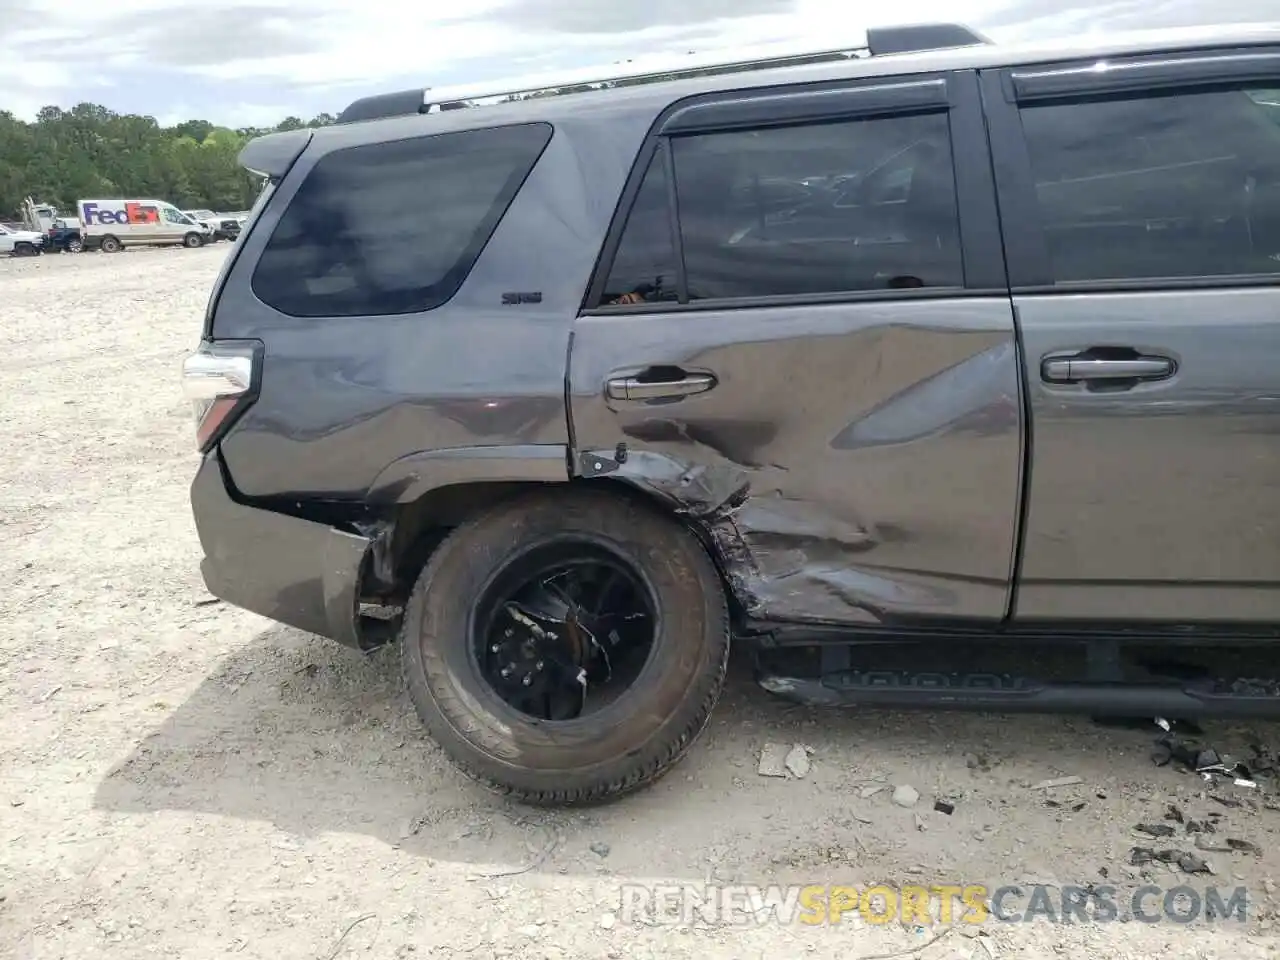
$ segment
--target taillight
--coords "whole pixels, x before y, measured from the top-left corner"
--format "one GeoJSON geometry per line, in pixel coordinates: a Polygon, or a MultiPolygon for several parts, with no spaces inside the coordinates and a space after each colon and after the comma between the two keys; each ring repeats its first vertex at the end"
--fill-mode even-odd
{"type": "Polygon", "coordinates": [[[262,351],[262,344],[257,341],[206,341],[184,361],[182,376],[184,394],[195,404],[197,447],[203,454],[218,442],[235,420],[257,397],[262,351]]]}

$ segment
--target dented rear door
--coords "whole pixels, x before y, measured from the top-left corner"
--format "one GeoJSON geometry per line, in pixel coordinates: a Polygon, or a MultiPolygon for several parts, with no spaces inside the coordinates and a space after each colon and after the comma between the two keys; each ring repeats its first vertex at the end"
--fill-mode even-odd
{"type": "Polygon", "coordinates": [[[742,604],[755,617],[776,621],[869,624],[945,618],[999,621],[1009,610],[1023,452],[1020,370],[975,77],[967,72],[695,99],[668,110],[636,163],[575,333],[570,360],[570,399],[576,470],[584,476],[632,484],[670,505],[707,534],[742,604]]]}

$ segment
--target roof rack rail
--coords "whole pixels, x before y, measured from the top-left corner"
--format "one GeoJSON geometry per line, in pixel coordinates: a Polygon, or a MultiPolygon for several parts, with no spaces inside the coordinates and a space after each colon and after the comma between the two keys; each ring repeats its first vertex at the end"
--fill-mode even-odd
{"type": "Polygon", "coordinates": [[[519,78],[513,81],[427,89],[423,91],[423,112],[430,113],[472,105],[476,101],[519,99],[560,91],[585,92],[580,88],[602,88],[741,72],[868,56],[869,52],[863,44],[851,44],[823,50],[804,49],[784,52],[773,46],[767,49],[774,55],[742,55],[749,52],[740,47],[734,50],[732,59],[707,55],[688,54],[678,58],[650,59],[542,77],[519,78]]]}
{"type": "Polygon", "coordinates": [[[553,75],[540,75],[488,83],[400,91],[362,98],[353,102],[337,118],[338,124],[417,114],[430,114],[477,105],[481,102],[501,102],[669,80],[734,73],[846,59],[987,44],[990,40],[960,24],[941,23],[868,28],[866,42],[823,49],[786,47],[778,44],[733,50],[731,59],[718,52],[700,55],[692,53],[672,59],[632,61],[553,75]]]}

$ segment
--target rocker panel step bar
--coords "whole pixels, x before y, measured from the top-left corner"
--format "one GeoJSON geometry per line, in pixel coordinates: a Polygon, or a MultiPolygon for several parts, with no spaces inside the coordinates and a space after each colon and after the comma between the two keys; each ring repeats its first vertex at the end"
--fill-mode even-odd
{"type": "Polygon", "coordinates": [[[1182,684],[1044,682],[1026,678],[992,674],[957,674],[852,671],[826,674],[819,678],[804,678],[765,673],[756,678],[765,691],[808,706],[919,708],[1005,712],[1064,713],[1198,717],[1249,717],[1280,716],[1280,681],[1249,679],[1221,681],[1199,680],[1182,684]]]}

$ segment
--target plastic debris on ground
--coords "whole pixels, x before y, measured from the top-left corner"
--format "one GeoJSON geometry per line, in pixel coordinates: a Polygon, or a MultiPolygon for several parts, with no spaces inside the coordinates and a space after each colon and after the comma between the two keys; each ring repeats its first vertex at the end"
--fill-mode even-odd
{"type": "Polygon", "coordinates": [[[1135,846],[1130,851],[1130,865],[1141,866],[1157,862],[1177,865],[1186,874],[1200,874],[1213,873],[1212,869],[1204,859],[1192,852],[1175,849],[1158,849],[1135,846]]]}
{"type": "MultiPolygon", "coordinates": [[[[1095,725],[1117,729],[1124,729],[1143,730],[1148,729],[1152,722],[1152,717],[1118,717],[1096,716],[1091,718],[1095,725]]],[[[1170,733],[1180,733],[1198,737],[1204,733],[1200,725],[1192,721],[1184,719],[1172,719],[1156,718],[1157,724],[1170,733]]]]}
{"type": "MultiPolygon", "coordinates": [[[[1174,733],[1172,724],[1163,718],[1156,718],[1155,723],[1164,733],[1157,739],[1152,754],[1152,760],[1158,766],[1165,766],[1175,762],[1182,767],[1197,774],[1206,782],[1217,783],[1228,781],[1240,788],[1256,789],[1258,785],[1256,777],[1258,772],[1275,772],[1272,763],[1250,765],[1222,756],[1213,748],[1200,746],[1194,741],[1185,740],[1174,733]]],[[[1260,747],[1254,745],[1254,751],[1260,759],[1264,759],[1260,747]]]]}
{"type": "Polygon", "coordinates": [[[1078,776],[1067,776],[1044,780],[1032,785],[1029,789],[1036,790],[1044,790],[1075,785],[1083,783],[1083,779],[1078,776]]]}

